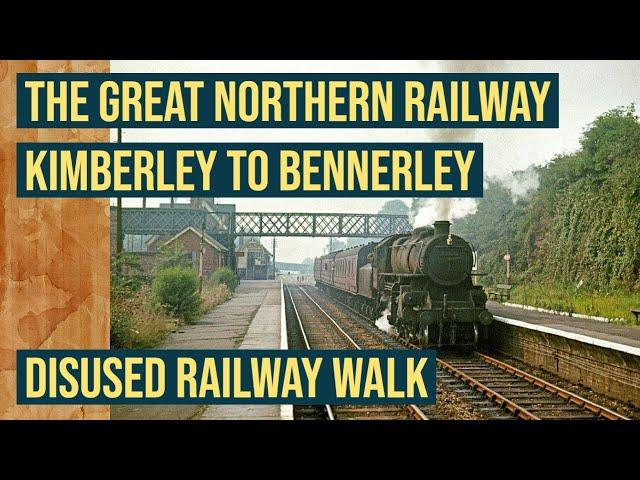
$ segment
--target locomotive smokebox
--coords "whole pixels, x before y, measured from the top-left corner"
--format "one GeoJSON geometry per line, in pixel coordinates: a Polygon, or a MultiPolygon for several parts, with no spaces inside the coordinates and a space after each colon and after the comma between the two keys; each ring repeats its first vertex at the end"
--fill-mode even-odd
{"type": "Polygon", "coordinates": [[[434,224],[435,232],[435,236],[445,235],[449,235],[450,231],[450,227],[451,223],[449,221],[445,220],[440,220],[442,221],[435,221],[434,224]]]}

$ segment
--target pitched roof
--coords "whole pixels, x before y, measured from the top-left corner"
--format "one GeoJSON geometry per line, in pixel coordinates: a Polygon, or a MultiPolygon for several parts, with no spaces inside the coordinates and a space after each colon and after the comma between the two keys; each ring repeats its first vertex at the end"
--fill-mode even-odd
{"type": "Polygon", "coordinates": [[[246,242],[242,245],[241,250],[247,250],[250,248],[261,250],[267,254],[268,256],[272,256],[271,252],[258,240],[251,240],[247,242],[246,242]]]}
{"type": "MultiPolygon", "coordinates": [[[[188,226],[180,232],[166,241],[165,240],[164,245],[168,245],[183,235],[188,231],[192,231],[194,233],[199,237],[203,234],[197,231],[194,227],[188,226]]],[[[205,232],[204,237],[205,242],[211,246],[219,251],[226,251],[228,249],[205,232]]]]}

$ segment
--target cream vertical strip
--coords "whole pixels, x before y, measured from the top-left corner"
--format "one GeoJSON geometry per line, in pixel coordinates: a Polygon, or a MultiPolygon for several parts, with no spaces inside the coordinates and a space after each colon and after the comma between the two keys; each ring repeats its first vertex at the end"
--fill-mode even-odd
{"type": "MultiPolygon", "coordinates": [[[[280,280],[280,300],[281,304],[280,315],[280,325],[281,329],[280,340],[280,350],[288,350],[288,341],[286,323],[286,314],[284,292],[284,285],[282,277],[280,280]]],[[[281,415],[280,413],[281,420],[294,420],[293,411],[293,405],[288,405],[282,404],[280,409],[281,415]]]]}

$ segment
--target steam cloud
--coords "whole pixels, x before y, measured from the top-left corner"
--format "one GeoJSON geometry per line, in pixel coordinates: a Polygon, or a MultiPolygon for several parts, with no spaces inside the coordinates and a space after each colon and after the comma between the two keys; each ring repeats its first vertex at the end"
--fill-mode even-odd
{"type": "Polygon", "coordinates": [[[379,318],[375,321],[375,325],[380,329],[388,333],[394,333],[395,329],[388,321],[387,317],[391,312],[389,303],[387,307],[383,312],[379,318]]]}
{"type": "MultiPolygon", "coordinates": [[[[436,220],[450,220],[463,217],[476,211],[477,203],[475,199],[457,198],[443,198],[439,199],[429,198],[414,198],[410,207],[409,219],[414,227],[431,224],[436,220]]],[[[453,73],[472,73],[497,72],[503,70],[506,65],[506,61],[442,61],[437,63],[441,71],[453,73]]],[[[432,142],[473,142],[476,136],[476,129],[435,129],[430,131],[428,140],[432,142]]],[[[428,62],[420,61],[419,65],[428,66],[428,62]]]]}
{"type": "Polygon", "coordinates": [[[477,206],[477,200],[470,198],[448,198],[444,199],[438,198],[413,198],[409,214],[409,219],[414,227],[433,224],[436,220],[451,220],[475,213],[477,206]]]}
{"type": "Polygon", "coordinates": [[[522,171],[514,172],[506,176],[498,177],[497,181],[510,192],[514,204],[516,201],[527,196],[538,189],[539,185],[539,176],[535,166],[531,165],[526,169],[522,171]]]}

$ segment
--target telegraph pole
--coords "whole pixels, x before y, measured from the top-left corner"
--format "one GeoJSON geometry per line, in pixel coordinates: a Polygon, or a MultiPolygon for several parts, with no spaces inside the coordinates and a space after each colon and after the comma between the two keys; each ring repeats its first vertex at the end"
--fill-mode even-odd
{"type": "Polygon", "coordinates": [[[199,293],[202,294],[203,284],[203,260],[205,248],[205,238],[206,218],[206,214],[203,214],[203,218],[201,231],[200,248],[199,272],[199,293]]]}
{"type": "MultiPolygon", "coordinates": [[[[116,252],[118,255],[122,253],[123,247],[122,217],[122,197],[117,197],[116,214],[116,252]]],[[[120,143],[122,142],[122,129],[118,127],[117,132],[117,142],[120,143]]]]}
{"type": "Polygon", "coordinates": [[[276,238],[274,235],[272,244],[273,258],[273,278],[275,281],[276,275],[276,238]]]}

